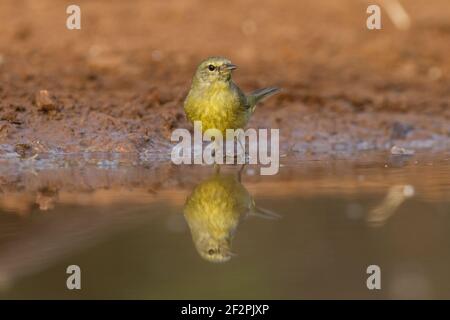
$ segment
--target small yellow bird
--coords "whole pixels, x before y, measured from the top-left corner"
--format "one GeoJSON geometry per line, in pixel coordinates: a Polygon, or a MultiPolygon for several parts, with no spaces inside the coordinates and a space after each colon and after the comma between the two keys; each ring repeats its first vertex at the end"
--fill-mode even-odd
{"type": "Polygon", "coordinates": [[[202,121],[202,130],[216,129],[225,134],[226,129],[243,129],[246,125],[255,109],[255,105],[264,98],[272,95],[280,90],[274,87],[265,88],[257,90],[246,96],[232,80],[231,72],[238,67],[229,60],[222,57],[210,57],[200,63],[194,76],[189,93],[184,102],[184,109],[187,116],[191,122],[198,121],[202,121]]]}
{"type": "Polygon", "coordinates": [[[240,181],[240,170],[238,176],[231,174],[220,174],[220,167],[215,175],[198,184],[194,189],[186,201],[184,208],[184,215],[191,231],[192,238],[196,248],[201,257],[210,262],[224,262],[229,261],[232,255],[231,244],[233,236],[241,218],[252,215],[270,219],[280,218],[277,214],[261,208],[257,207],[252,197],[240,181]]]}

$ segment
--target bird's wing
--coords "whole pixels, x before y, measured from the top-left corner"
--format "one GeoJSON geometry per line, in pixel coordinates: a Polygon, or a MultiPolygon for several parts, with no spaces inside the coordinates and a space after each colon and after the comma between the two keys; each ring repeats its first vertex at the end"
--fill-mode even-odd
{"type": "Polygon", "coordinates": [[[236,94],[239,101],[239,104],[246,110],[250,109],[252,106],[247,98],[247,97],[243,91],[233,82],[232,83],[232,89],[235,94],[236,94]]]}

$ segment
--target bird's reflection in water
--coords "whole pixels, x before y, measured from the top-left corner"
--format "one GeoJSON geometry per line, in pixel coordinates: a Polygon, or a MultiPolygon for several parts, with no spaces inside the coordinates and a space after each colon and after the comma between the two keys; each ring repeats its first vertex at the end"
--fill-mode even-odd
{"type": "Polygon", "coordinates": [[[229,174],[220,173],[220,167],[216,167],[216,171],[214,175],[198,184],[187,199],[184,208],[184,215],[191,231],[193,241],[197,250],[201,257],[210,262],[224,262],[229,261],[233,254],[231,249],[232,239],[241,219],[252,215],[270,219],[278,219],[279,215],[264,209],[257,207],[252,197],[247,190],[241,183],[241,175],[244,165],[237,173],[229,174]]]}

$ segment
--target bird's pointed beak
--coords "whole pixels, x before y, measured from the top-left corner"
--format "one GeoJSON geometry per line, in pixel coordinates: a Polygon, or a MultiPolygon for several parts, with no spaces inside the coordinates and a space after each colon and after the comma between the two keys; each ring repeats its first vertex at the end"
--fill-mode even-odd
{"type": "Polygon", "coordinates": [[[227,253],[228,256],[232,257],[236,257],[237,255],[235,252],[231,251],[228,250],[227,253]]]}
{"type": "Polygon", "coordinates": [[[233,64],[229,63],[227,64],[225,64],[224,68],[227,70],[231,70],[229,71],[237,69],[237,66],[233,64]]]}
{"type": "Polygon", "coordinates": [[[222,257],[224,258],[224,261],[227,261],[237,256],[238,255],[234,252],[233,252],[229,246],[225,246],[221,248],[222,257]]]}

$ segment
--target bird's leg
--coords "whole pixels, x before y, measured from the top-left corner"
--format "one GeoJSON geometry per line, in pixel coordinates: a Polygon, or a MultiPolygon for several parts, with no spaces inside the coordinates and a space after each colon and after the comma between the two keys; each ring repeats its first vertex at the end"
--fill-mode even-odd
{"type": "Polygon", "coordinates": [[[212,148],[211,155],[214,159],[214,163],[217,164],[219,164],[224,163],[223,160],[225,159],[219,159],[220,161],[218,161],[218,160],[217,157],[220,157],[221,154],[223,158],[223,143],[222,142],[218,142],[215,138],[212,142],[212,148]]]}
{"type": "MultiPolygon", "coordinates": [[[[250,159],[250,155],[246,152],[245,143],[245,137],[244,140],[244,145],[243,143],[241,139],[240,140],[241,135],[237,138],[238,140],[240,148],[241,146],[242,152],[242,156],[244,159],[244,164],[247,163],[249,163],[250,159]]],[[[239,155],[238,152],[235,156],[236,160],[239,156],[239,155]]],[[[249,143],[250,145],[250,142],[249,143]]]]}
{"type": "Polygon", "coordinates": [[[242,180],[242,173],[246,165],[245,162],[240,168],[237,173],[237,179],[240,184],[242,180]]]}
{"type": "Polygon", "coordinates": [[[213,142],[213,149],[211,153],[215,160],[215,164],[225,164],[226,162],[226,152],[224,152],[224,145],[223,141],[219,141],[215,139],[213,142]]]}
{"type": "Polygon", "coordinates": [[[238,137],[238,141],[244,155],[245,155],[246,149],[245,151],[245,147],[242,143],[241,139],[239,138],[238,137]]]}

